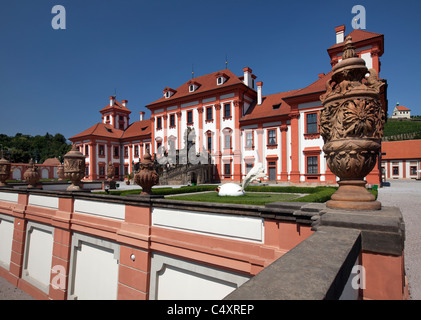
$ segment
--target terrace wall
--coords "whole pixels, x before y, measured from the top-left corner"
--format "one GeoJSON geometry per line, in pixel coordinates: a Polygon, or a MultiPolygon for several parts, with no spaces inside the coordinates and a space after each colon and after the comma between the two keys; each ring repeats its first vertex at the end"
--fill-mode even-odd
{"type": "MultiPolygon", "coordinates": [[[[0,197],[0,276],[38,299],[222,299],[256,278],[257,274],[269,270],[268,266],[275,264],[302,245],[324,233],[313,226],[322,212],[323,206],[298,203],[276,204],[264,207],[223,204],[196,203],[152,198],[125,197],[56,191],[1,189],[0,197]]],[[[369,274],[375,278],[387,271],[402,280],[393,282],[393,294],[370,287],[371,295],[367,298],[403,298],[395,293],[404,287],[401,265],[404,259],[397,252],[377,254],[364,251],[354,240],[351,263],[366,263],[369,274]]],[[[337,292],[347,292],[346,298],[363,298],[359,290],[349,289],[350,268],[341,273],[344,280],[335,286],[337,292]]],[[[315,247],[313,254],[317,256],[322,248],[315,247]]],[[[359,239],[361,232],[356,230],[354,239],[359,239]]],[[[279,299],[283,296],[272,295],[268,299],[279,299]]],[[[302,287],[296,290],[306,290],[302,287]]]]}

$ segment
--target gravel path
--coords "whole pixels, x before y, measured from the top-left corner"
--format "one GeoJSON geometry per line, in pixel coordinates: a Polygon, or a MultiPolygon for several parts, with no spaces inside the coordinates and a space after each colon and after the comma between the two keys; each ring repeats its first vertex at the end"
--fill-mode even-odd
{"type": "Polygon", "coordinates": [[[1,277],[0,278],[0,300],[34,300],[31,296],[20,289],[14,286],[5,279],[1,277]]]}
{"type": "Polygon", "coordinates": [[[406,231],[405,252],[405,265],[409,286],[411,300],[421,300],[421,181],[390,180],[390,186],[385,186],[379,189],[379,193],[378,200],[385,206],[396,206],[400,208],[404,219],[406,231]]]}

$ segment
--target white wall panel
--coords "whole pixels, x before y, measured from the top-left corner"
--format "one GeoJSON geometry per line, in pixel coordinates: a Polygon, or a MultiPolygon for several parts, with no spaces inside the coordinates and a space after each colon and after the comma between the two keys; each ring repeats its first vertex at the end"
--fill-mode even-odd
{"type": "Polygon", "coordinates": [[[121,220],[125,220],[125,205],[121,204],[105,202],[85,200],[79,199],[75,199],[74,206],[74,212],[88,214],[109,218],[121,220]]]}
{"type": "Polygon", "coordinates": [[[188,232],[192,232],[205,234],[213,236],[218,236],[230,238],[237,240],[262,242],[264,232],[263,219],[255,217],[249,217],[201,212],[184,210],[177,210],[162,208],[153,208],[152,217],[152,225],[167,228],[176,229],[188,232]]]}
{"type": "Polygon", "coordinates": [[[0,265],[7,270],[9,270],[11,255],[13,238],[14,226],[14,218],[9,216],[0,214],[0,265]]]}
{"type": "Polygon", "coordinates": [[[119,246],[113,242],[81,234],[75,233],[72,240],[72,248],[70,272],[69,285],[69,299],[86,300],[113,300],[117,299],[118,274],[119,264],[119,246]]]}
{"type": "Polygon", "coordinates": [[[196,300],[213,299],[217,300],[222,299],[249,279],[249,277],[208,266],[155,253],[152,257],[151,264],[150,300],[196,300]]]}
{"type": "Polygon", "coordinates": [[[53,239],[54,228],[53,227],[29,221],[27,225],[26,241],[25,245],[24,262],[24,266],[22,276],[23,279],[29,282],[48,294],[50,281],[52,257],[53,239]]]}
{"type": "Polygon", "coordinates": [[[32,195],[29,195],[28,203],[29,205],[38,206],[54,209],[58,209],[58,197],[50,197],[46,196],[34,195],[30,194],[32,195]]]}
{"type": "Polygon", "coordinates": [[[18,194],[16,193],[0,192],[0,201],[12,202],[17,203],[18,199],[18,194]]]}

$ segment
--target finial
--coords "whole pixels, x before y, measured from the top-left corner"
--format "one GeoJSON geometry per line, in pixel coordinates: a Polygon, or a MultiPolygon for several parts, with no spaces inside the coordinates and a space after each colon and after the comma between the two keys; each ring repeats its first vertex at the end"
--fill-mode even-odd
{"type": "Polygon", "coordinates": [[[350,58],[358,57],[358,56],[355,52],[355,48],[352,41],[352,37],[351,36],[347,36],[345,42],[342,58],[343,58],[343,60],[350,58]]]}

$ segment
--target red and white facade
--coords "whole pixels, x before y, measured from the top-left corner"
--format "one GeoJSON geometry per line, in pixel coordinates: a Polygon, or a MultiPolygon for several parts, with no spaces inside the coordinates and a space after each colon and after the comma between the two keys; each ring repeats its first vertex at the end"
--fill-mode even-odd
{"type": "Polygon", "coordinates": [[[115,97],[110,97],[110,103],[101,110],[102,122],[96,124],[90,128],[68,139],[73,142],[86,157],[86,173],[85,180],[106,180],[107,168],[111,161],[115,174],[115,179],[123,179],[123,177],[133,171],[134,162],[142,161],[146,150],[150,148],[150,120],[144,120],[144,112],[140,112],[140,119],[130,124],[129,120],[131,111],[127,108],[127,99],[120,102],[115,99],[115,97]]]}
{"type": "MultiPolygon", "coordinates": [[[[316,81],[303,89],[263,96],[263,81],[255,82],[256,76],[250,68],[245,67],[240,78],[227,69],[192,79],[176,89],[164,88],[163,97],[147,106],[151,111],[152,131],[152,152],[157,153],[159,146],[168,151],[173,148],[180,149],[185,148],[187,127],[194,129],[196,152],[210,150],[215,168],[213,177],[215,181],[233,181],[240,182],[257,162],[262,162],[269,180],[273,182],[312,183],[336,183],[336,178],[327,167],[322,151],[323,141],[318,131],[319,113],[322,107],[319,97],[325,90],[325,83],[331,78],[331,71],[327,74],[321,73],[316,81]]],[[[355,44],[358,55],[365,60],[368,68],[373,68],[380,72],[380,63],[379,58],[383,53],[383,35],[361,30],[354,30],[350,33],[355,44]]],[[[343,48],[345,27],[341,26],[335,29],[337,36],[337,43],[328,49],[332,67],[340,61],[343,48]]],[[[380,172],[377,165],[375,170],[366,178],[369,183],[379,184],[380,172]]],[[[382,96],[383,104],[386,110],[387,104],[384,91],[382,96]]]]}
{"type": "MultiPolygon", "coordinates": [[[[237,76],[227,69],[194,78],[175,89],[166,87],[161,98],[145,106],[151,111],[151,119],[128,124],[130,112],[126,106],[127,101],[118,102],[110,96],[110,104],[101,110],[102,122],[80,134],[70,138],[87,156],[87,178],[92,179],[104,179],[104,168],[109,160],[113,162],[116,172],[121,175],[132,172],[132,160],[141,158],[147,148],[160,159],[164,155],[164,151],[184,150],[187,144],[194,144],[195,148],[191,155],[209,152],[214,165],[213,181],[217,182],[242,181],[248,172],[256,163],[261,162],[266,170],[267,180],[271,182],[314,183],[336,183],[336,178],[327,167],[322,151],[323,141],[318,131],[319,113],[322,107],[319,97],[325,92],[325,83],[330,79],[332,72],[319,74],[316,81],[302,89],[264,95],[263,81],[256,81],[257,77],[251,68],[245,67],[241,76],[237,76]],[[141,127],[146,129],[139,131],[141,127]]],[[[383,35],[362,30],[354,30],[348,35],[352,36],[357,54],[365,60],[368,68],[373,68],[380,72],[380,57],[383,53],[383,35]]],[[[327,50],[331,60],[332,67],[341,60],[345,36],[345,26],[335,28],[337,42],[327,50]]],[[[367,178],[367,183],[378,184],[380,180],[380,171],[377,165],[367,178]]],[[[384,108],[387,112],[386,90],[381,97],[384,108]]],[[[169,158],[162,158],[161,163],[176,161],[169,158]]]]}

